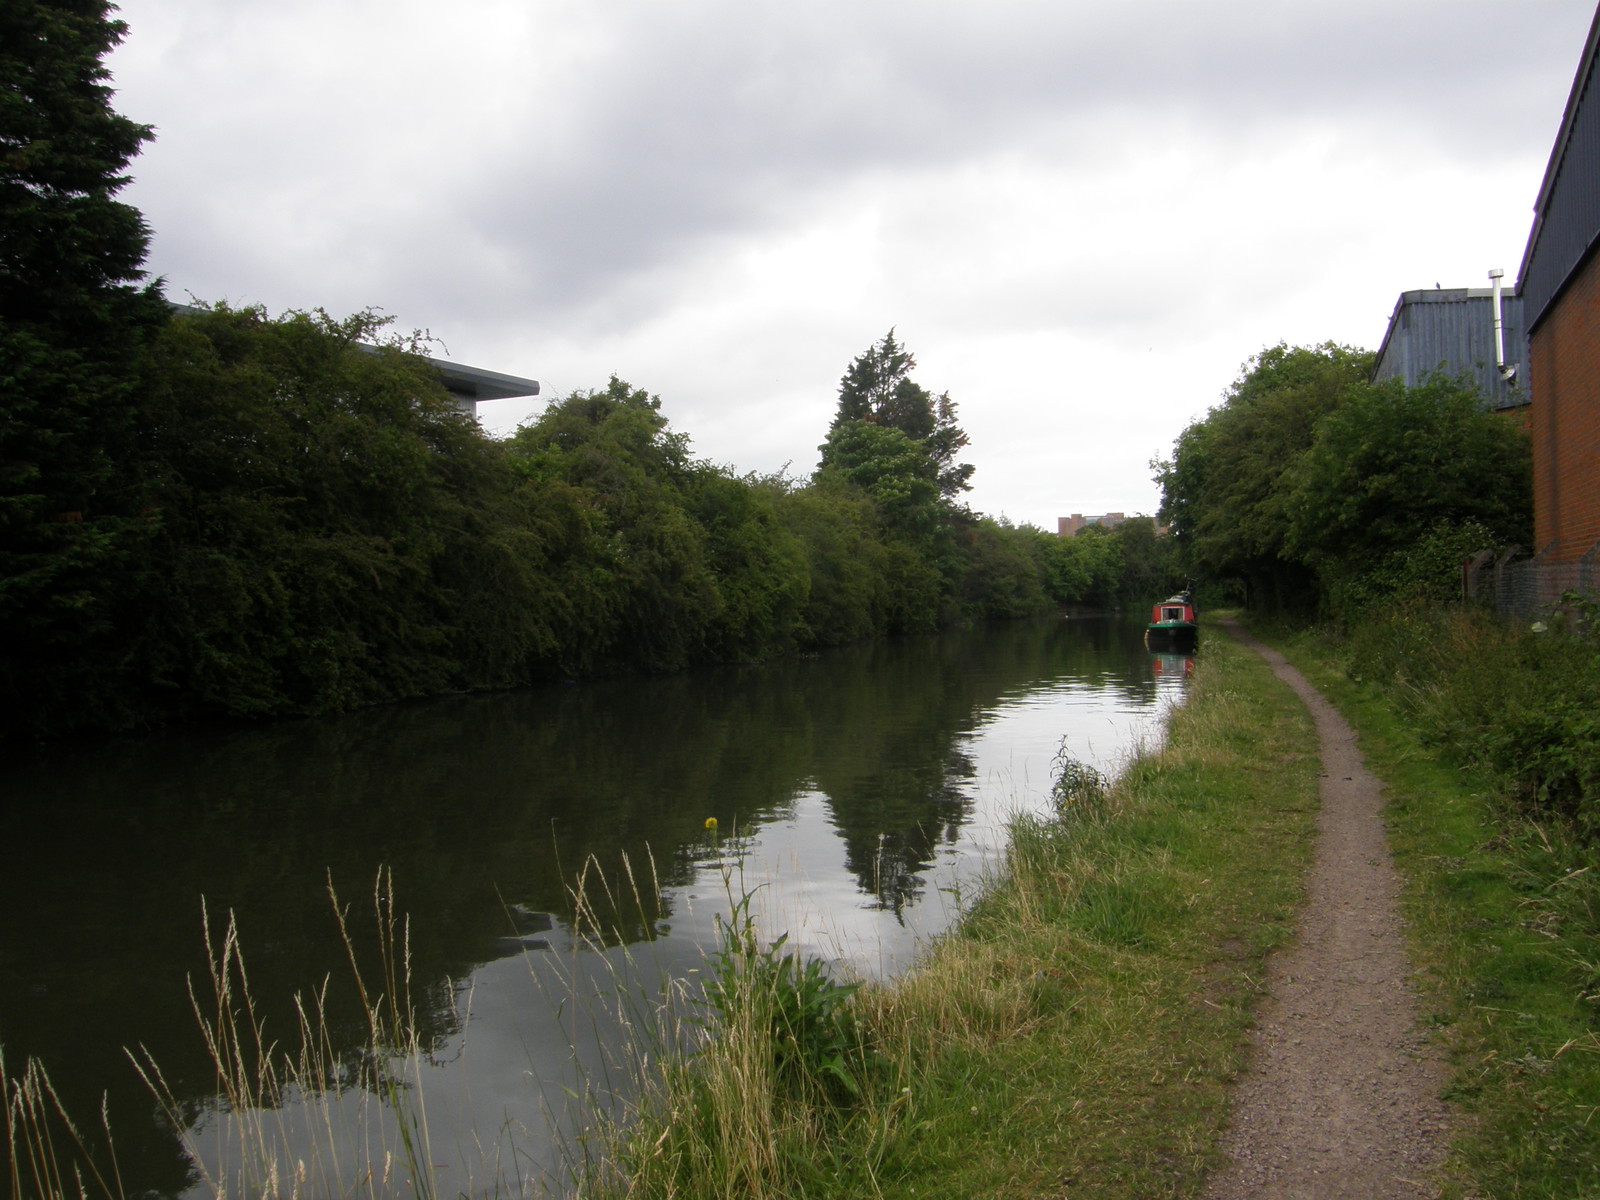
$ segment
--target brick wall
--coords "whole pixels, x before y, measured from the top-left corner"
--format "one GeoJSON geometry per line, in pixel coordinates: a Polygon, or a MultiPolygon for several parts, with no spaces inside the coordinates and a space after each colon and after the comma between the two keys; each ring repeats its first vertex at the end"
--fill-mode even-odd
{"type": "Polygon", "coordinates": [[[1529,415],[1533,442],[1535,549],[1547,551],[1550,561],[1568,561],[1581,557],[1600,541],[1600,256],[1592,254],[1535,330],[1529,342],[1532,404],[1529,415]]]}

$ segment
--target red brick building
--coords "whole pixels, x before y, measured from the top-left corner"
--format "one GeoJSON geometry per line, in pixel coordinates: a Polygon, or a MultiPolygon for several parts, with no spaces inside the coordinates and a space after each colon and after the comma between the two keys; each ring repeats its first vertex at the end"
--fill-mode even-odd
{"type": "Polygon", "coordinates": [[[1527,381],[1532,400],[1529,416],[1534,458],[1535,550],[1545,564],[1573,563],[1600,552],[1600,252],[1600,93],[1594,86],[1600,19],[1598,12],[1587,40],[1535,208],[1535,217],[1517,284],[1528,332],[1527,381]]]}

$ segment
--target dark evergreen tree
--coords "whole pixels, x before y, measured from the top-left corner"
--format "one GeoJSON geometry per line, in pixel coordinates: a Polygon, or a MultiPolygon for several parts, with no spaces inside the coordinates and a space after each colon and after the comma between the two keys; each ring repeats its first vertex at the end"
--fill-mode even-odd
{"type": "Polygon", "coordinates": [[[157,286],[140,286],[149,235],[139,212],[114,198],[127,181],[126,167],[152,131],[113,112],[109,75],[101,60],[127,31],[104,0],[9,0],[0,7],[0,701],[30,703],[41,675],[58,680],[112,619],[106,599],[117,591],[117,566],[143,525],[125,465],[135,427],[137,355],[167,314],[157,286]]]}
{"type": "Polygon", "coordinates": [[[915,358],[897,343],[892,328],[883,339],[855,359],[840,382],[838,408],[830,430],[830,434],[849,421],[860,420],[896,427],[914,437],[925,436],[932,428],[931,411],[927,416],[927,428],[917,431],[903,426],[891,417],[916,408],[917,394],[927,395],[907,378],[915,365],[915,358]]]}
{"type": "Polygon", "coordinates": [[[960,464],[955,461],[956,457],[969,443],[968,435],[955,423],[956,406],[946,391],[937,398],[934,430],[923,443],[935,467],[937,480],[941,496],[948,499],[971,488],[970,479],[975,469],[972,464],[960,464]]]}
{"type": "Polygon", "coordinates": [[[824,467],[834,465],[840,445],[854,440],[850,433],[851,424],[861,422],[899,431],[918,446],[930,463],[940,496],[944,501],[969,488],[973,466],[955,464],[955,457],[968,443],[968,437],[956,422],[956,406],[946,392],[937,397],[908,377],[917,364],[913,355],[897,342],[892,328],[884,338],[855,359],[841,380],[838,405],[827,442],[820,448],[824,467]]]}

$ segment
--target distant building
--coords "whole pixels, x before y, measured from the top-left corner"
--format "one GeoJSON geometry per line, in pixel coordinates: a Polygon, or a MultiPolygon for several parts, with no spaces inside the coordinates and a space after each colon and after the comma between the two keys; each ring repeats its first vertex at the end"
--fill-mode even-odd
{"type": "Polygon", "coordinates": [[[1109,529],[1114,528],[1128,519],[1123,512],[1086,516],[1082,514],[1074,514],[1069,517],[1058,518],[1058,535],[1064,537],[1072,537],[1086,527],[1097,526],[1109,529]]]}
{"type": "MultiPolygon", "coordinates": [[[[1373,382],[1397,378],[1414,387],[1435,371],[1451,377],[1469,376],[1489,407],[1499,410],[1527,405],[1528,395],[1519,374],[1507,380],[1497,365],[1492,288],[1437,289],[1402,292],[1390,318],[1371,377],[1373,382]]],[[[1503,352],[1506,365],[1521,365],[1525,352],[1521,299],[1506,289],[1501,302],[1503,352]]]]}
{"type": "Polygon", "coordinates": [[[1534,461],[1535,551],[1548,564],[1593,564],[1600,555],[1600,255],[1600,89],[1594,86],[1600,15],[1592,23],[1538,197],[1517,288],[1527,326],[1530,416],[1534,461]]]}

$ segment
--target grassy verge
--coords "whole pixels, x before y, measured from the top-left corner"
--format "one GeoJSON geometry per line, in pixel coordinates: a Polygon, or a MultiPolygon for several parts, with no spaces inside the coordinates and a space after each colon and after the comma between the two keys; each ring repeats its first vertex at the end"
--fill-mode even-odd
{"type": "Polygon", "coordinates": [[[1165,746],[1136,760],[1107,793],[1085,785],[1066,789],[1057,819],[1016,821],[1007,868],[914,972],[888,986],[861,988],[842,1009],[832,996],[783,1002],[800,967],[777,970],[742,930],[732,932],[718,966],[721,1011],[694,1058],[670,1064],[649,1089],[590,1195],[705,1197],[1133,1197],[1190,1195],[1213,1160],[1264,956],[1289,933],[1311,847],[1318,749],[1305,710],[1257,658],[1217,633],[1205,645],[1189,703],[1173,716],[1165,746]],[[784,1085],[781,1075],[796,1060],[812,1064],[813,1086],[784,1085]]]}
{"type": "MultiPolygon", "coordinates": [[[[1388,783],[1391,841],[1406,883],[1405,903],[1416,959],[1425,972],[1430,1020],[1447,1035],[1455,1069],[1449,1095],[1469,1117],[1452,1148],[1449,1196],[1548,1197],[1600,1196],[1600,881],[1599,856],[1582,823],[1519,797],[1516,784],[1467,753],[1428,709],[1458,725],[1488,687],[1517,692],[1516,668],[1501,651],[1524,634],[1457,619],[1408,636],[1428,640],[1427,656],[1454,663],[1449,676],[1429,672],[1423,696],[1403,694],[1424,684],[1415,652],[1387,686],[1352,680],[1350,650],[1309,631],[1272,639],[1356,728],[1370,768],[1388,783]]],[[[1506,725],[1518,714],[1507,705],[1506,725]]]]}

